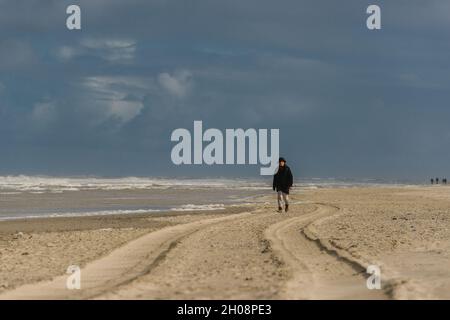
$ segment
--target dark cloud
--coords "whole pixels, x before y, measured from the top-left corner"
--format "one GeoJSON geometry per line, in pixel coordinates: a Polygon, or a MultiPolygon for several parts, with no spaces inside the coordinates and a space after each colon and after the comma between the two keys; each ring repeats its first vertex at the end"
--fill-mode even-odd
{"type": "Polygon", "coordinates": [[[4,153],[0,174],[23,173],[122,175],[258,175],[258,167],[176,167],[170,164],[170,132],[179,127],[191,128],[194,120],[203,120],[206,127],[229,128],[280,128],[281,149],[297,172],[304,176],[417,178],[446,173],[450,152],[448,145],[450,138],[449,110],[446,105],[449,100],[450,4],[443,1],[375,1],[382,7],[382,30],[373,32],[365,27],[365,8],[374,1],[300,1],[296,0],[196,1],[131,0],[61,1],[0,1],[0,147],[4,153]],[[70,4],[80,4],[82,11],[82,31],[68,31],[65,27],[65,9],[70,4]]]}

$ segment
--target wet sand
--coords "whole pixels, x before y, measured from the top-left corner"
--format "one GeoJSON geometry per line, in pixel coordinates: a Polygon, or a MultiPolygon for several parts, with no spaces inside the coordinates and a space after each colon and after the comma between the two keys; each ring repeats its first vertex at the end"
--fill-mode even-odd
{"type": "Polygon", "coordinates": [[[1,247],[1,281],[8,284],[0,295],[0,299],[26,299],[31,298],[54,299],[434,299],[450,298],[450,188],[444,187],[397,187],[324,188],[304,190],[293,189],[289,214],[275,212],[274,194],[260,198],[251,206],[241,208],[233,207],[223,211],[190,213],[41,219],[30,221],[4,221],[0,223],[1,247]],[[69,290],[65,289],[66,267],[75,263],[82,267],[82,290],[69,290]],[[377,265],[381,268],[382,290],[370,290],[366,288],[367,265],[377,265]]]}

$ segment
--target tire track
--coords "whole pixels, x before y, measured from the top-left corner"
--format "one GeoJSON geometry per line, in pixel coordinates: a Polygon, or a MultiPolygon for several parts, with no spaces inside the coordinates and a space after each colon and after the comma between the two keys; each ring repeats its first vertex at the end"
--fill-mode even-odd
{"type": "Polygon", "coordinates": [[[145,235],[115,250],[108,255],[86,265],[81,271],[81,290],[66,290],[67,275],[57,277],[52,280],[23,286],[1,294],[0,299],[66,299],[169,298],[272,299],[383,299],[387,296],[378,290],[367,290],[363,271],[338,254],[321,246],[321,242],[308,234],[307,226],[318,219],[334,214],[339,208],[321,204],[293,207],[288,215],[275,213],[268,208],[216,218],[211,218],[165,228],[145,235]]]}
{"type": "Polygon", "coordinates": [[[267,228],[265,235],[270,242],[273,250],[289,267],[290,277],[280,294],[280,298],[287,299],[387,299],[388,297],[383,291],[366,289],[365,270],[359,265],[345,258],[341,257],[338,253],[321,246],[319,242],[311,239],[306,236],[304,231],[310,223],[320,218],[334,214],[339,208],[322,204],[317,204],[317,208],[314,212],[284,220],[267,228]]]}
{"type": "Polygon", "coordinates": [[[286,217],[267,210],[256,210],[252,215],[240,217],[217,224],[208,225],[187,236],[169,253],[164,261],[150,273],[137,279],[126,285],[122,285],[99,297],[101,299],[253,299],[277,299],[280,285],[286,278],[285,269],[263,239],[262,234],[267,226],[286,217]]]}
{"type": "Polygon", "coordinates": [[[66,285],[68,275],[58,276],[51,280],[21,286],[12,290],[0,293],[0,300],[16,299],[20,300],[37,299],[41,300],[52,299],[90,299],[109,291],[117,287],[131,282],[135,279],[143,276],[159,265],[165,258],[168,252],[172,250],[186,237],[208,226],[248,216],[251,212],[247,212],[223,217],[206,219],[165,228],[145,235],[128,243],[112,252],[106,256],[87,264],[81,271],[81,290],[67,290],[66,285]]]}

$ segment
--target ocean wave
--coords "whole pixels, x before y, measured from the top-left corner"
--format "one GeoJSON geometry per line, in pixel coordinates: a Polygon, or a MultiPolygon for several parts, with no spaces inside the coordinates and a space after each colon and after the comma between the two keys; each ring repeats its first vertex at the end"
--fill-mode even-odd
{"type": "MultiPolygon", "coordinates": [[[[0,176],[0,192],[32,192],[55,193],[85,191],[96,190],[108,191],[131,190],[155,190],[178,189],[191,190],[214,189],[233,190],[266,191],[271,189],[271,178],[260,179],[254,178],[200,178],[196,179],[188,178],[129,177],[115,178],[85,177],[57,177],[17,175],[19,176],[0,176]]],[[[347,179],[331,179],[310,178],[294,182],[295,187],[307,189],[312,189],[334,187],[358,187],[365,186],[402,185],[414,185],[414,183],[406,183],[391,181],[381,181],[372,179],[364,179],[360,181],[355,181],[347,179]]]]}
{"type": "Polygon", "coordinates": [[[216,210],[221,210],[225,209],[225,205],[223,204],[208,204],[202,205],[186,204],[188,205],[183,205],[179,207],[172,208],[171,211],[197,211],[216,210]]]}
{"type": "Polygon", "coordinates": [[[81,177],[60,177],[30,176],[21,175],[17,176],[0,176],[0,190],[7,191],[36,192],[51,192],[55,193],[62,192],[98,190],[112,191],[121,190],[136,190],[157,189],[162,190],[171,188],[194,189],[214,188],[229,189],[237,189],[260,190],[267,189],[268,182],[254,181],[243,179],[227,179],[221,178],[191,179],[181,178],[177,179],[169,178],[153,178],[135,177],[113,178],[81,177]]]}
{"type": "Polygon", "coordinates": [[[143,214],[164,211],[157,209],[138,209],[136,210],[103,210],[97,211],[75,212],[64,212],[52,213],[32,214],[28,215],[8,216],[0,216],[0,221],[7,220],[25,219],[46,218],[69,217],[99,216],[117,215],[130,214],[143,214]]]}
{"type": "Polygon", "coordinates": [[[67,212],[53,212],[34,214],[25,214],[5,216],[0,216],[0,221],[7,220],[25,219],[44,218],[71,217],[98,216],[118,215],[135,214],[145,214],[162,212],[181,211],[200,211],[223,210],[226,208],[224,204],[187,204],[178,206],[156,209],[145,208],[139,209],[124,209],[102,210],[87,211],[67,212]]]}

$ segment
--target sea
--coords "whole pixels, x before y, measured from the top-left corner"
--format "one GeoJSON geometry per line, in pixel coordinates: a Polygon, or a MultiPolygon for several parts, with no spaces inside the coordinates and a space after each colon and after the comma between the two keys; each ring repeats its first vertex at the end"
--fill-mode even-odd
{"type": "MultiPolygon", "coordinates": [[[[157,212],[222,210],[229,206],[254,203],[260,196],[273,193],[271,177],[259,178],[203,178],[125,177],[106,178],[102,177],[59,177],[16,175],[14,176],[0,176],[0,220],[22,219],[27,218],[109,215],[120,214],[151,214],[157,212]]],[[[330,187],[349,188],[347,187],[393,184],[398,182],[391,182],[372,180],[357,181],[331,178],[325,179],[312,178],[299,180],[294,184],[297,189],[302,190],[330,187]]]]}

